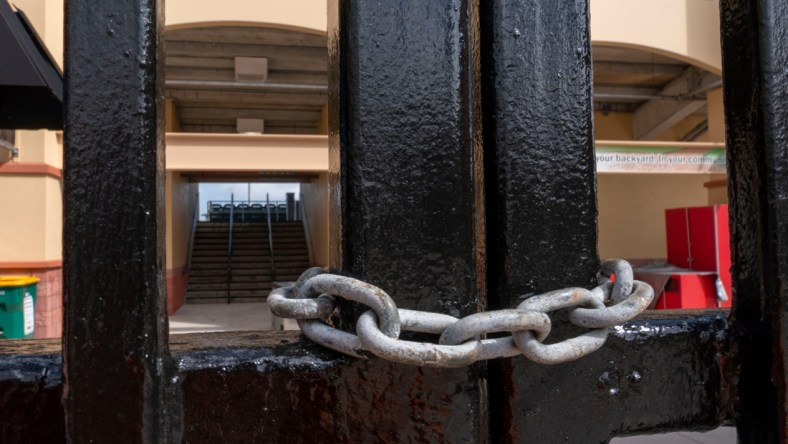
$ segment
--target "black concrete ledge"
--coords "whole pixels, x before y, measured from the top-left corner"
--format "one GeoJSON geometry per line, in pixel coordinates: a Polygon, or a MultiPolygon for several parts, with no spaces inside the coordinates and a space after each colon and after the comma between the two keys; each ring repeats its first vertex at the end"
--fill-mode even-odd
{"type": "Polygon", "coordinates": [[[703,430],[715,428],[730,421],[730,390],[727,381],[732,380],[728,360],[728,310],[704,311],[652,311],[620,327],[613,328],[607,342],[603,348],[580,360],[553,366],[537,365],[521,358],[497,361],[490,365],[491,378],[515,380],[515,390],[528,396],[491,399],[490,404],[499,408],[500,423],[512,424],[508,430],[501,431],[501,426],[491,425],[491,433],[508,442],[606,442],[614,436],[685,430],[703,430]]]}
{"type": "MultiPolygon", "coordinates": [[[[477,403],[468,392],[476,377],[495,378],[515,368],[511,362],[525,359],[499,360],[486,375],[483,365],[472,369],[444,370],[402,366],[377,359],[362,360],[346,357],[311,343],[296,332],[236,332],[171,335],[170,348],[176,361],[183,408],[183,442],[240,442],[244,441],[289,442],[383,441],[388,442],[430,441],[477,442],[483,437],[457,436],[455,431],[468,429],[459,425],[476,416],[477,403]],[[460,401],[466,402],[466,412],[450,409],[460,401]]],[[[597,442],[618,435],[660,431],[713,428],[730,420],[726,370],[728,332],[727,311],[653,312],[613,330],[605,348],[576,362],[552,366],[518,363],[523,373],[504,375],[522,383],[520,389],[532,395],[533,403],[526,406],[507,405],[505,400],[490,400],[505,405],[502,413],[517,416],[521,425],[540,424],[531,430],[552,431],[560,435],[533,437],[548,442],[562,437],[572,442],[597,442]],[[562,381],[560,387],[546,381],[562,381]],[[584,430],[583,438],[573,435],[584,430]]],[[[0,341],[0,442],[61,442],[64,436],[60,340],[0,341]]]]}

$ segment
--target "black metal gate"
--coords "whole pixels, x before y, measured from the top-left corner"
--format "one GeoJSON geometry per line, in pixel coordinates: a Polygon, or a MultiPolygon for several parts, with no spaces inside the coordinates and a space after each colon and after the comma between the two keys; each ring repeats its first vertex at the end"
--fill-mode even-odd
{"type": "MultiPolygon", "coordinates": [[[[163,114],[161,58],[162,0],[107,2],[71,0],[66,3],[66,88],[64,277],[66,314],[63,348],[63,380],[59,383],[59,355],[34,350],[2,358],[14,374],[3,379],[2,436],[9,441],[60,441],[65,433],[73,442],[607,442],[614,435],[715,427],[735,420],[741,442],[786,442],[785,358],[788,257],[788,3],[775,0],[721,1],[735,304],[731,311],[652,313],[613,330],[604,348],[584,359],[554,366],[535,365],[522,358],[503,359],[447,371],[342,357],[289,333],[244,333],[180,336],[168,342],[163,265],[163,114]],[[65,416],[57,401],[62,390],[65,416]]],[[[480,310],[512,307],[519,295],[569,286],[592,286],[598,268],[588,1],[491,0],[399,1],[334,0],[329,2],[330,134],[333,268],[379,285],[395,297],[398,306],[465,316],[480,310]]],[[[340,324],[351,327],[358,310],[344,304],[340,324]]]]}

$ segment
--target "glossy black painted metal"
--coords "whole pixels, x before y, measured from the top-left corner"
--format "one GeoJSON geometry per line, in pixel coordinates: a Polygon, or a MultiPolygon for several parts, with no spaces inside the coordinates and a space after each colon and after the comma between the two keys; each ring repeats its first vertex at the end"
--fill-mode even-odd
{"type": "MultiPolygon", "coordinates": [[[[342,357],[283,332],[205,344],[185,344],[177,353],[178,394],[166,383],[176,374],[167,348],[162,275],[162,173],[160,78],[155,47],[162,5],[140,0],[128,5],[73,0],[67,4],[67,111],[65,179],[65,265],[66,313],[64,385],[56,384],[57,354],[0,361],[19,370],[10,378],[0,373],[0,384],[26,407],[39,409],[48,436],[58,431],[53,393],[66,392],[66,429],[73,441],[145,440],[151,442],[177,440],[182,398],[185,441],[286,440],[290,442],[381,441],[485,441],[484,378],[490,382],[494,422],[489,429],[493,441],[603,442],[616,434],[713,427],[729,419],[728,397],[733,386],[742,442],[770,442],[785,439],[784,302],[788,234],[784,144],[786,45],[777,42],[787,13],[781,2],[725,0],[723,16],[733,219],[737,305],[733,309],[734,366],[728,366],[725,312],[640,319],[616,330],[603,350],[579,361],[555,366],[536,366],[518,358],[465,370],[432,370],[342,357]]],[[[389,289],[400,306],[466,315],[484,304],[483,230],[477,88],[476,3],[461,1],[439,5],[417,1],[392,4],[386,13],[364,1],[332,2],[329,31],[332,94],[331,159],[336,219],[342,223],[341,243],[335,242],[334,266],[389,289]]],[[[518,295],[572,285],[591,286],[597,268],[587,2],[560,3],[502,0],[482,4],[484,56],[489,237],[491,308],[511,307],[518,295]]],[[[0,428],[12,438],[23,429],[0,428]]],[[[6,396],[0,408],[3,413],[11,406],[6,396]]]]}
{"type": "Polygon", "coordinates": [[[52,353],[44,354],[24,355],[15,350],[14,354],[0,355],[0,391],[3,395],[0,404],[0,442],[7,443],[56,443],[65,442],[65,424],[61,399],[62,394],[61,355],[52,353]]]}
{"type": "Polygon", "coordinates": [[[62,113],[63,85],[62,74],[40,38],[21,10],[13,10],[7,1],[0,1],[0,58],[3,62],[3,67],[0,71],[0,128],[29,129],[63,129],[62,113]]]}
{"type": "Polygon", "coordinates": [[[726,144],[728,156],[734,303],[731,314],[733,376],[731,384],[739,441],[745,443],[785,442],[788,438],[788,402],[786,398],[786,355],[788,292],[788,197],[788,76],[784,68],[788,65],[788,5],[784,2],[765,0],[755,2],[735,0],[721,1],[724,93],[726,120],[726,144]]]}
{"type": "MultiPolygon", "coordinates": [[[[474,0],[454,0],[446,2],[401,1],[382,4],[357,0],[340,0],[329,2],[329,116],[330,178],[333,188],[331,209],[336,235],[332,240],[331,267],[384,288],[401,308],[412,308],[463,316],[477,311],[484,303],[484,275],[482,203],[480,122],[478,84],[478,3],[474,0]]],[[[379,431],[378,439],[390,441],[400,436],[421,441],[418,434],[431,429],[429,437],[452,441],[473,441],[485,439],[483,386],[477,374],[482,365],[466,369],[438,371],[419,369],[374,360],[367,364],[353,362],[348,369],[340,369],[349,391],[340,397],[350,399],[359,414],[371,412],[360,399],[395,399],[375,405],[375,417],[382,419],[379,431]],[[394,380],[406,380],[412,387],[391,390],[372,374],[382,374],[394,380]],[[361,371],[365,375],[363,387],[354,382],[361,371]],[[428,403],[419,390],[429,388],[428,403]],[[412,431],[400,431],[403,420],[412,431]]],[[[361,309],[353,304],[342,304],[340,325],[351,330],[361,309]]]]}
{"type": "Polygon", "coordinates": [[[522,361],[496,367],[490,378],[500,377],[504,381],[514,381],[503,394],[511,398],[509,411],[499,412],[505,415],[502,429],[492,431],[499,442],[565,442],[604,443],[614,436],[682,430],[715,428],[729,420],[723,372],[727,338],[726,312],[703,314],[684,314],[668,319],[661,319],[662,313],[627,323],[622,327],[612,329],[606,345],[594,353],[577,361],[553,366],[545,366],[522,361]]]}
{"type": "Polygon", "coordinates": [[[75,0],[66,3],[66,36],[65,40],[66,98],[64,149],[64,396],[67,435],[72,442],[102,442],[125,441],[166,442],[172,438],[172,423],[178,421],[177,409],[171,409],[178,397],[168,391],[169,372],[175,370],[167,350],[168,333],[164,278],[164,212],[163,81],[159,37],[162,33],[163,3],[157,0],[118,2],[75,0]]]}
{"type": "MultiPolygon", "coordinates": [[[[182,380],[184,407],[184,440],[188,442],[242,442],[255,441],[284,442],[473,442],[486,439],[469,433],[467,422],[480,413],[474,409],[478,380],[484,373],[459,373],[394,365],[378,360],[366,361],[337,355],[298,337],[295,332],[259,334],[247,333],[179,336],[184,345],[173,344],[182,380]]],[[[515,414],[525,433],[512,429],[496,430],[496,441],[537,442],[605,442],[614,435],[646,433],[693,428],[712,428],[728,420],[721,369],[727,341],[726,312],[681,314],[672,319],[643,319],[614,330],[607,347],[579,362],[554,366],[525,364],[505,367],[510,373],[491,375],[519,381],[518,387],[534,400],[515,414]]]]}
{"type": "MultiPolygon", "coordinates": [[[[487,185],[488,275],[491,309],[515,307],[518,296],[572,286],[592,287],[599,264],[597,254],[595,176],[591,91],[591,60],[587,1],[545,2],[530,0],[497,0],[481,3],[482,67],[483,72],[485,171],[487,185]]],[[[527,413],[542,407],[542,400],[532,395],[531,377],[526,377],[533,369],[523,357],[510,360],[500,360],[491,365],[490,394],[492,440],[521,441],[535,433],[527,413]]],[[[547,384],[553,387],[571,383],[561,378],[567,373],[556,373],[547,384]]]]}
{"type": "Polygon", "coordinates": [[[264,334],[244,333],[215,335],[201,351],[192,344],[175,352],[182,380],[185,442],[286,442],[291,443],[338,442],[477,442],[472,426],[478,419],[478,375],[471,371],[444,371],[396,365],[377,359],[367,361],[343,356],[300,338],[297,332],[272,332],[264,334]]]}
{"type": "Polygon", "coordinates": [[[476,4],[468,0],[444,2],[403,1],[387,3],[384,9],[378,3],[350,0],[331,3],[337,17],[329,36],[332,105],[338,118],[330,123],[331,178],[339,199],[332,207],[342,239],[335,239],[333,267],[380,286],[390,293],[400,307],[440,312],[461,316],[478,311],[481,260],[477,254],[481,223],[474,218],[477,208],[475,175],[480,173],[473,159],[480,147],[476,137],[479,130],[478,98],[473,68],[476,4]]]}

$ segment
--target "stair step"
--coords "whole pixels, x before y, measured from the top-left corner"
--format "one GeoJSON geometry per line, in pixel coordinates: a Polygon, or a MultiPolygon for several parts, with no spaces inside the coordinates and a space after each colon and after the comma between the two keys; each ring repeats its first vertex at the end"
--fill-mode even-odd
{"type": "MultiPolygon", "coordinates": [[[[267,237],[260,239],[233,238],[233,246],[244,246],[263,247],[268,248],[269,243],[267,237]]],[[[195,248],[203,246],[208,247],[224,247],[226,248],[229,243],[229,239],[225,238],[217,239],[207,239],[197,238],[195,241],[195,248]]],[[[274,237],[273,245],[304,245],[305,241],[304,237],[298,238],[278,238],[274,237]]]]}
{"type": "MultiPolygon", "coordinates": [[[[193,283],[197,284],[206,283],[222,283],[226,282],[226,273],[225,275],[217,276],[206,275],[202,276],[189,276],[189,286],[193,283]]],[[[248,275],[233,275],[233,282],[246,282],[269,283],[271,282],[269,275],[252,274],[248,275]]]]}
{"type": "MultiPolygon", "coordinates": [[[[226,296],[221,298],[215,297],[201,297],[186,299],[186,303],[191,304],[210,304],[227,303],[227,299],[226,296]]],[[[261,303],[266,302],[267,295],[263,296],[253,297],[230,297],[230,303],[261,303]]]]}
{"type": "MultiPolygon", "coordinates": [[[[262,269],[260,270],[270,269],[270,261],[266,259],[264,260],[234,260],[231,263],[233,269],[262,269]]],[[[191,265],[191,271],[194,271],[210,269],[219,269],[224,270],[227,266],[227,260],[221,260],[219,261],[197,262],[193,261],[191,265]]],[[[277,261],[274,262],[275,267],[285,267],[289,265],[309,264],[308,257],[304,256],[302,257],[294,257],[287,260],[277,261]]]]}
{"type": "MultiPolygon", "coordinates": [[[[227,298],[228,294],[227,290],[217,290],[197,291],[187,290],[187,300],[190,298],[203,298],[207,297],[218,298],[227,298]]],[[[258,297],[265,298],[270,293],[270,289],[263,290],[232,290],[228,293],[230,297],[258,297]]]]}
{"type": "MultiPolygon", "coordinates": [[[[195,234],[197,239],[214,240],[229,239],[229,232],[211,232],[205,233],[199,232],[195,234]]],[[[268,232],[241,232],[233,231],[233,238],[251,238],[268,239],[268,232]]],[[[294,238],[298,239],[304,237],[302,230],[294,230],[291,232],[275,232],[271,235],[276,238],[294,238]]]]}
{"type": "MultiPolygon", "coordinates": [[[[270,281],[266,282],[232,282],[228,285],[231,291],[238,290],[270,290],[272,286],[270,281]]],[[[187,292],[219,290],[226,291],[228,286],[226,282],[206,283],[200,282],[202,283],[190,283],[187,287],[187,292]]]]}
{"type": "MultiPolygon", "coordinates": [[[[259,269],[241,269],[233,268],[232,273],[233,280],[242,278],[253,277],[261,279],[269,279],[271,273],[269,268],[263,270],[259,269]]],[[[205,278],[213,278],[226,279],[227,274],[226,269],[217,269],[213,270],[201,270],[190,273],[189,282],[196,281],[205,278]]],[[[278,280],[281,276],[288,275],[299,275],[308,268],[308,264],[304,266],[283,268],[277,267],[276,274],[278,280]]]]}
{"type": "MultiPolygon", "coordinates": [[[[264,223],[234,223],[233,228],[232,270],[229,294],[232,302],[247,301],[265,301],[274,281],[295,281],[309,266],[308,252],[302,222],[271,223],[276,276],[272,280],[268,225],[264,223]]],[[[229,223],[200,222],[197,227],[192,253],[191,268],[187,285],[187,303],[214,302],[226,302],[228,294],[227,273],[227,260],[229,233],[229,223]]]]}
{"type": "MultiPolygon", "coordinates": [[[[303,270],[309,267],[309,261],[306,257],[286,260],[277,260],[274,264],[277,269],[297,269],[301,268],[303,270]]],[[[271,269],[269,261],[263,262],[232,262],[233,267],[232,271],[251,270],[258,270],[264,272],[271,269]]],[[[202,272],[212,270],[225,271],[227,267],[226,261],[221,262],[205,263],[193,263],[190,272],[193,275],[197,275],[202,272]]]]}
{"type": "MultiPolygon", "coordinates": [[[[258,266],[240,266],[248,264],[234,264],[231,273],[234,276],[247,276],[252,275],[267,276],[271,274],[271,270],[270,265],[258,266]]],[[[227,275],[226,265],[221,267],[196,269],[192,270],[189,277],[225,276],[227,275]]],[[[299,263],[291,263],[286,265],[280,264],[276,264],[276,274],[291,273],[300,273],[309,268],[309,264],[305,262],[299,263]]]]}

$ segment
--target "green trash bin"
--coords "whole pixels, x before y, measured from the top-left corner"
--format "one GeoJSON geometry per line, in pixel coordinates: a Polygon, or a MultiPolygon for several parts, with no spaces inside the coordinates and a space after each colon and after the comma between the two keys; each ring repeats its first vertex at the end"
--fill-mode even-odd
{"type": "Polygon", "coordinates": [[[29,276],[0,276],[0,339],[13,339],[32,338],[34,334],[35,322],[34,311],[38,278],[29,276]]]}

